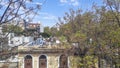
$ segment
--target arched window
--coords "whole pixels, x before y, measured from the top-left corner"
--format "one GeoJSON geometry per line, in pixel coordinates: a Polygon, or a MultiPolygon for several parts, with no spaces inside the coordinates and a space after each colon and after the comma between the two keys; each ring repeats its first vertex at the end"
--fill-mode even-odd
{"type": "Polygon", "coordinates": [[[47,68],[47,59],[45,55],[41,55],[39,58],[39,68],[47,68]]]}
{"type": "Polygon", "coordinates": [[[27,55],[24,60],[24,68],[32,68],[32,57],[29,55],[27,55]]]}
{"type": "Polygon", "coordinates": [[[61,55],[59,61],[59,68],[68,68],[68,59],[66,55],[61,55]]]}

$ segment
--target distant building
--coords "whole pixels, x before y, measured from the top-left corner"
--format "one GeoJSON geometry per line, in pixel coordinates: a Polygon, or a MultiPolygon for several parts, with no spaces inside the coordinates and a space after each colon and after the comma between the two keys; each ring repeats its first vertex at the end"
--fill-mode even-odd
{"type": "Polygon", "coordinates": [[[19,23],[19,25],[22,29],[26,30],[24,29],[35,29],[39,32],[44,32],[44,28],[42,24],[40,22],[36,23],[29,23],[25,21],[23,21],[19,23]]]}
{"type": "Polygon", "coordinates": [[[40,32],[43,33],[44,31],[44,27],[41,23],[40,28],[40,32]]]}

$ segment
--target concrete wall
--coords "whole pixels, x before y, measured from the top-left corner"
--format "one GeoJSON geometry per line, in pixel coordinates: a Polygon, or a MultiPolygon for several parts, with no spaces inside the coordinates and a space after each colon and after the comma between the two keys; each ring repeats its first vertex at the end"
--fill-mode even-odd
{"type": "Polygon", "coordinates": [[[8,45],[14,46],[13,45],[17,46],[21,44],[26,43],[33,41],[33,37],[27,37],[21,36],[19,37],[14,37],[11,39],[9,39],[9,41],[8,45]],[[12,43],[11,44],[11,42],[12,42],[12,43]]]}

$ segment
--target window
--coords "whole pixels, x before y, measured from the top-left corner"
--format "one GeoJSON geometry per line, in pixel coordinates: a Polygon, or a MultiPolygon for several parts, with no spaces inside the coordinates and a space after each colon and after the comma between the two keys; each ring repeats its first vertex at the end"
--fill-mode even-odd
{"type": "Polygon", "coordinates": [[[66,55],[61,55],[59,61],[59,68],[68,68],[68,59],[66,55]]]}
{"type": "Polygon", "coordinates": [[[32,68],[32,57],[29,55],[27,55],[24,60],[24,68],[32,68]]]}
{"type": "Polygon", "coordinates": [[[39,68],[47,68],[47,59],[45,55],[41,55],[39,58],[39,68]]]}

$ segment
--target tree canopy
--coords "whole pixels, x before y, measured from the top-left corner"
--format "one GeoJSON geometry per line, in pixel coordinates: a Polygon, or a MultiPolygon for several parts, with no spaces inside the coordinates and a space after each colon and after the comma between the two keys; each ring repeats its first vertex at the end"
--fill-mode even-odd
{"type": "MultiPolygon", "coordinates": [[[[76,10],[70,9],[70,11],[65,13],[65,16],[62,18],[61,19],[59,18],[60,30],[55,33],[60,36],[58,37],[65,37],[69,43],[73,43],[74,42],[78,43],[78,47],[79,47],[77,51],[79,56],[84,58],[88,56],[89,55],[93,55],[98,57],[107,61],[108,64],[109,62],[112,68],[115,65],[116,68],[120,66],[120,60],[118,60],[120,56],[120,51],[119,53],[120,47],[120,28],[120,9],[120,1],[118,0],[104,0],[105,2],[105,7],[104,5],[99,7],[99,6],[94,5],[92,10],[84,12],[83,13],[81,9],[76,10]],[[56,33],[61,33],[59,34],[56,33]]],[[[82,63],[86,62],[87,61],[82,61],[82,63]]]]}

